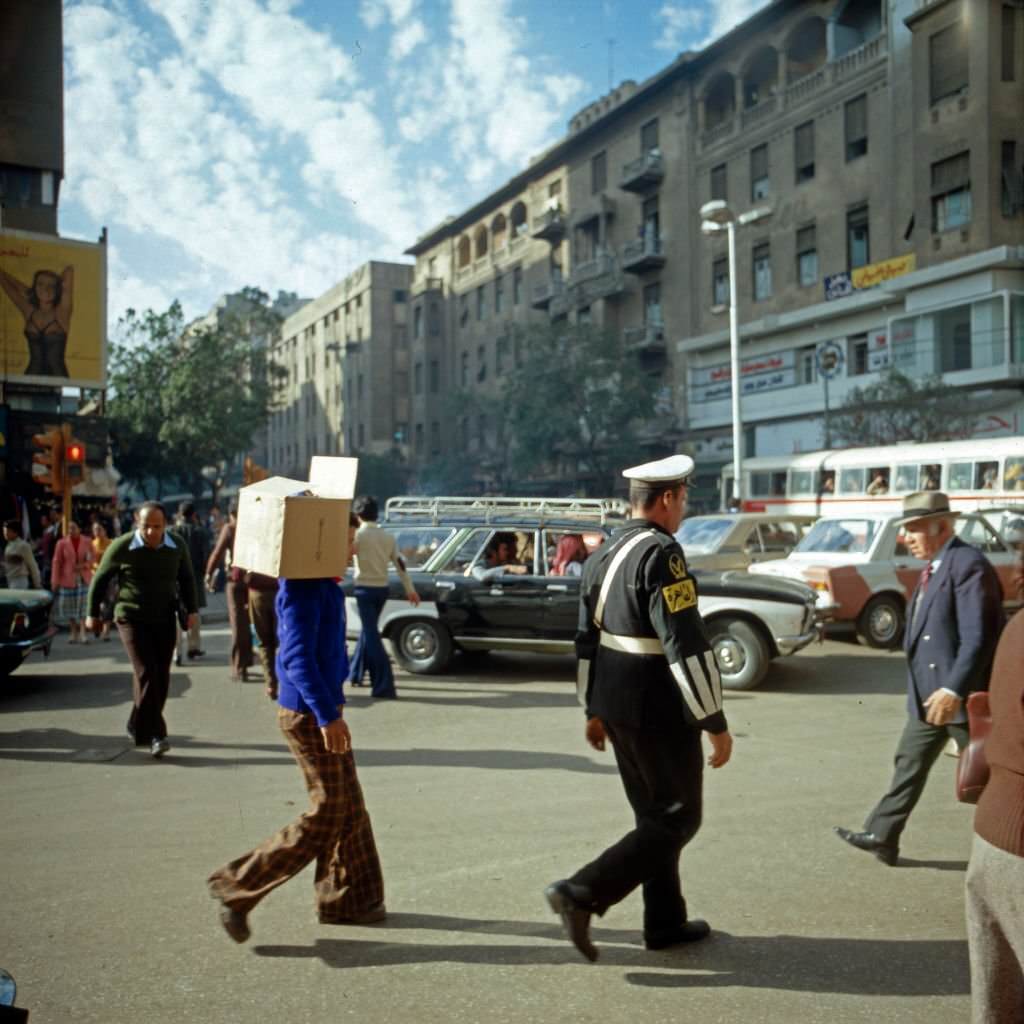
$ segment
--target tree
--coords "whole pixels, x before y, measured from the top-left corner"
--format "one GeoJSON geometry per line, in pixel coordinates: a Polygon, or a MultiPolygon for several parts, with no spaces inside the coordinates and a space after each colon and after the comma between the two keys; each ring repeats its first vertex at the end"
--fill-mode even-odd
{"type": "Polygon", "coordinates": [[[624,349],[618,336],[588,324],[560,324],[532,326],[513,337],[516,364],[507,377],[507,389],[500,410],[508,441],[506,449],[514,475],[534,479],[543,476],[561,478],[564,490],[578,490],[584,486],[597,493],[610,494],[622,467],[636,460],[641,431],[656,415],[657,380],[642,369],[638,359],[624,349]]]}
{"type": "Polygon", "coordinates": [[[830,417],[831,442],[839,446],[874,447],[905,441],[925,442],[969,437],[976,417],[963,391],[943,382],[939,376],[928,376],[916,382],[897,370],[892,368],[883,372],[876,384],[854,388],[847,396],[839,410],[830,417]]]}
{"type": "Polygon", "coordinates": [[[397,453],[393,455],[359,454],[359,460],[356,490],[358,494],[366,494],[375,497],[382,507],[387,498],[407,493],[408,489],[408,470],[397,453]]]}
{"type": "Polygon", "coordinates": [[[126,314],[120,325],[127,342],[115,347],[112,361],[110,415],[118,465],[128,478],[141,483],[147,476],[158,481],[177,476],[198,497],[209,486],[215,501],[227,463],[250,448],[253,436],[265,424],[274,402],[282,369],[269,369],[265,344],[279,330],[280,318],[270,307],[268,297],[256,289],[244,289],[239,302],[217,317],[185,326],[180,305],[176,302],[164,313],[126,314]]]}

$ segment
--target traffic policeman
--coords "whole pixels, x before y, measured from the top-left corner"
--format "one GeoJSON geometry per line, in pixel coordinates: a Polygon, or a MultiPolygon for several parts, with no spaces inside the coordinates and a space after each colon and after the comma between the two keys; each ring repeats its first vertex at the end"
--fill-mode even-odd
{"type": "Polygon", "coordinates": [[[630,484],[631,519],[584,563],[577,640],[578,694],[587,716],[586,739],[598,751],[610,740],[627,797],[635,813],[635,828],[570,878],[550,885],[544,893],[552,909],[560,915],[568,937],[587,960],[596,961],[598,953],[589,936],[590,919],[625,898],[637,885],[643,885],[645,946],[656,950],[705,938],[711,930],[705,920],[689,920],[680,882],[679,859],[683,848],[699,830],[702,810],[703,732],[708,734],[712,749],[707,763],[714,769],[728,763],[733,745],[723,710],[720,675],[697,606],[697,587],[674,535],[686,511],[687,479],[695,467],[692,459],[680,454],[623,471],[630,484]]]}

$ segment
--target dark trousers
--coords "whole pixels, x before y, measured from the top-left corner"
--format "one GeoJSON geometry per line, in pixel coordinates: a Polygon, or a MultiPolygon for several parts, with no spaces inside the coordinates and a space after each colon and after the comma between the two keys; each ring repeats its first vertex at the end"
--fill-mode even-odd
{"type": "Polygon", "coordinates": [[[685,729],[661,733],[606,723],[625,791],[635,814],[636,827],[570,879],[571,884],[587,887],[597,914],[625,898],[638,885],[643,885],[645,937],[649,939],[673,930],[688,919],[679,874],[679,860],[683,848],[694,836],[700,827],[702,811],[702,755],[700,731],[685,729]]]}
{"type": "Polygon", "coordinates": [[[277,690],[277,681],[275,663],[277,648],[277,621],[275,609],[276,590],[266,590],[250,587],[248,593],[248,612],[260,644],[257,651],[263,671],[265,683],[268,689],[277,690]]]}
{"type": "Polygon", "coordinates": [[[133,708],[128,721],[128,730],[133,735],[136,745],[149,745],[153,739],[162,739],[168,735],[163,715],[163,709],[168,695],[171,663],[177,643],[177,623],[172,614],[163,624],[135,623],[123,619],[117,621],[117,628],[133,668],[133,708]]]}
{"type": "Polygon", "coordinates": [[[314,716],[278,708],[279,726],[303,775],[311,801],[310,809],[255,849],[220,868],[207,878],[211,894],[233,909],[247,914],[265,895],[316,860],[314,883],[317,908],[322,920],[344,921],[381,905],[384,900],[382,871],[370,821],[359,782],[353,752],[341,755],[328,752],[314,716]]]}
{"type": "Polygon", "coordinates": [[[951,736],[961,749],[967,744],[969,736],[967,724],[931,725],[914,717],[909,717],[898,744],[894,760],[894,774],[888,790],[866,820],[864,828],[886,843],[897,845],[911,813],[922,795],[930,770],[951,736]]]}
{"type": "Polygon", "coordinates": [[[389,697],[395,694],[393,671],[379,632],[378,621],[388,595],[388,587],[364,587],[356,586],[354,591],[361,622],[361,630],[349,670],[349,681],[360,685],[365,674],[369,670],[373,697],[389,697]]]}
{"type": "Polygon", "coordinates": [[[226,598],[231,638],[231,678],[240,680],[244,671],[253,664],[253,656],[248,607],[248,588],[244,581],[233,581],[229,580],[226,585],[226,598]]]}

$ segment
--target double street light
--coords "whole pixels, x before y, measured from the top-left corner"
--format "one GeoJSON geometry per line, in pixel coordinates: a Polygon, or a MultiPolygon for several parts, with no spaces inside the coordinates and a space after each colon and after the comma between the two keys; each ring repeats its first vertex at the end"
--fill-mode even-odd
{"type": "Polygon", "coordinates": [[[712,200],[701,207],[699,212],[702,219],[701,229],[704,234],[711,235],[726,231],[728,238],[729,311],[730,319],[730,363],[733,431],[733,504],[740,508],[741,498],[743,424],[742,419],[739,338],[736,275],[736,225],[743,226],[759,222],[772,214],[772,207],[758,207],[736,216],[725,200],[712,200]]]}

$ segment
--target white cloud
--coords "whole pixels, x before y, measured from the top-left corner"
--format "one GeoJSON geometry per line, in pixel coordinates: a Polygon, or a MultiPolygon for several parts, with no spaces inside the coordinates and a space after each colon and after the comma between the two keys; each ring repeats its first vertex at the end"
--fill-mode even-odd
{"type": "Polygon", "coordinates": [[[705,12],[692,6],[685,6],[673,3],[666,3],[656,12],[656,18],[662,22],[661,33],[654,45],[658,49],[675,53],[683,48],[684,40],[691,38],[693,34],[701,30],[705,22],[705,12]]]}
{"type": "Polygon", "coordinates": [[[397,62],[402,61],[411,55],[416,48],[428,39],[428,33],[425,25],[419,17],[414,17],[418,0],[363,0],[360,6],[360,17],[365,26],[373,31],[388,22],[392,30],[392,36],[389,54],[391,60],[397,62]]]}
{"type": "Polygon", "coordinates": [[[703,47],[708,45],[754,14],[758,10],[765,6],[765,0],[719,0],[713,7],[713,17],[706,37],[698,45],[703,47]]]}

